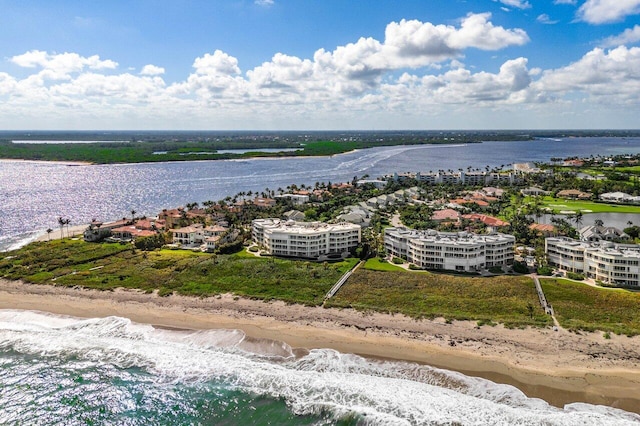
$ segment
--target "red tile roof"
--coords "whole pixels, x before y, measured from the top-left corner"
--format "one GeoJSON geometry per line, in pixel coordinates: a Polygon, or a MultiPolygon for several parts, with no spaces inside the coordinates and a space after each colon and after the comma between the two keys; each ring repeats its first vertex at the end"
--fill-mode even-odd
{"type": "Polygon", "coordinates": [[[511,224],[498,218],[482,214],[472,213],[474,214],[470,214],[464,215],[461,217],[471,220],[475,221],[479,221],[483,223],[488,226],[497,227],[509,226],[511,224]]]}
{"type": "Polygon", "coordinates": [[[460,216],[460,213],[455,210],[451,209],[442,209],[444,210],[440,210],[434,211],[434,212],[431,217],[431,219],[435,221],[452,220],[458,220],[460,216]]]}

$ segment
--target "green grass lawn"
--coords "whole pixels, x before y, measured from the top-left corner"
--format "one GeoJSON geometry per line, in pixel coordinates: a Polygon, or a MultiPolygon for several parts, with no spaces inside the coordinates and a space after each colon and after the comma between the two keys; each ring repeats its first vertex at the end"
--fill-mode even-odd
{"type": "MultiPolygon", "coordinates": [[[[610,212],[619,213],[640,213],[640,206],[631,206],[615,204],[607,204],[590,201],[568,200],[559,198],[555,198],[548,196],[540,198],[541,206],[543,208],[550,208],[554,213],[558,213],[561,211],[570,211],[586,213],[606,213],[610,212]]],[[[527,198],[527,202],[533,202],[533,198],[527,198]]]]}
{"type": "Polygon", "coordinates": [[[542,279],[541,283],[548,301],[553,307],[557,318],[561,325],[567,329],[593,331],[597,330],[608,331],[619,334],[634,335],[640,334],[640,293],[617,289],[603,289],[593,287],[583,284],[561,279],[542,279]]]}
{"type": "Polygon", "coordinates": [[[360,269],[351,276],[347,282],[333,298],[326,302],[326,306],[341,307],[351,307],[359,310],[401,313],[414,318],[431,318],[442,317],[453,320],[473,320],[482,323],[502,323],[510,327],[533,326],[545,326],[550,324],[550,317],[545,314],[539,305],[533,281],[528,277],[494,277],[490,278],[464,277],[436,274],[414,274],[405,272],[384,272],[360,269]],[[530,318],[528,311],[528,303],[534,307],[534,317],[530,318]]]}
{"type": "Polygon", "coordinates": [[[640,174],[640,166],[626,166],[622,167],[616,167],[611,169],[612,171],[628,173],[636,174],[640,174]]]}
{"type": "Polygon", "coordinates": [[[379,258],[375,257],[367,260],[363,266],[365,269],[377,271],[401,271],[406,272],[406,270],[399,266],[389,262],[381,262],[379,258]]]}
{"type": "Polygon", "coordinates": [[[106,290],[122,287],[139,289],[150,292],[157,289],[162,296],[174,293],[197,296],[209,296],[226,293],[266,300],[277,299],[292,303],[319,305],[328,291],[343,274],[357,263],[357,258],[329,264],[271,258],[260,258],[243,254],[213,256],[209,254],[180,250],[161,250],[146,252],[131,249],[131,245],[86,243],[82,241],[63,240],[32,244],[17,251],[6,254],[0,262],[0,277],[23,280],[27,282],[73,286],[106,290]]]}

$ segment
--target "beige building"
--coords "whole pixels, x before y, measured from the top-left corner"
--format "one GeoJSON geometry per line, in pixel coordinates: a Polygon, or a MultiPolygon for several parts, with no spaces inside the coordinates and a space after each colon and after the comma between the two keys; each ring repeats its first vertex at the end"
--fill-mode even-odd
{"type": "Polygon", "coordinates": [[[583,274],[588,278],[615,285],[626,286],[640,286],[640,246],[633,244],[617,244],[605,241],[593,242],[583,242],[564,237],[545,238],[545,249],[549,264],[559,269],[583,274]]]}
{"type": "Polygon", "coordinates": [[[514,251],[515,237],[511,235],[496,233],[484,235],[465,232],[452,233],[438,232],[434,230],[422,231],[411,230],[406,228],[386,228],[384,237],[385,249],[393,256],[400,257],[422,268],[429,269],[439,269],[463,271],[477,271],[494,266],[500,266],[512,264],[514,259],[514,251]]]}
{"type": "Polygon", "coordinates": [[[285,221],[273,218],[267,219],[257,219],[252,222],[252,237],[254,242],[265,249],[271,255],[307,258],[318,258],[325,255],[343,254],[357,247],[361,240],[361,226],[346,222],[335,224],[330,224],[318,222],[305,222],[285,221]]]}

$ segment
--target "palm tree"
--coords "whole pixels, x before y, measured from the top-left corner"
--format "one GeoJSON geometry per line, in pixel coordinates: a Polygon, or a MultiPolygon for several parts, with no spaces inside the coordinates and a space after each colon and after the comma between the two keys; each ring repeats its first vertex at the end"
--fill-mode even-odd
{"type": "Polygon", "coordinates": [[[64,229],[65,221],[61,215],[58,219],[58,223],[60,227],[61,233],[60,239],[63,239],[64,237],[64,233],[63,235],[64,229]]]}
{"type": "Polygon", "coordinates": [[[69,229],[69,225],[71,222],[71,221],[69,218],[65,219],[64,224],[65,226],[66,224],[67,230],[67,235],[69,238],[70,234],[69,229]]]}
{"type": "Polygon", "coordinates": [[[46,231],[46,232],[48,236],[48,240],[50,241],[50,234],[54,231],[50,228],[49,227],[46,231]]]}
{"type": "Polygon", "coordinates": [[[132,223],[135,222],[135,215],[136,211],[132,209],[131,211],[132,219],[132,223]]]}
{"type": "Polygon", "coordinates": [[[580,211],[579,211],[575,214],[574,219],[574,220],[576,224],[576,228],[579,228],[580,226],[583,222],[583,213],[580,211]]]}

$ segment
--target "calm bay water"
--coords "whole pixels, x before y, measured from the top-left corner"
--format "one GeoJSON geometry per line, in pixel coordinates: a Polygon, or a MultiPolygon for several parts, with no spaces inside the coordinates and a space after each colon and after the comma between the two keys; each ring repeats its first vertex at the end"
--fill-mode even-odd
{"type": "Polygon", "coordinates": [[[129,216],[132,209],[139,215],[155,216],[164,208],[178,207],[187,203],[221,199],[243,191],[285,188],[291,184],[350,181],[353,177],[367,174],[374,177],[393,172],[421,171],[507,165],[515,162],[536,161],[548,161],[553,157],[584,155],[640,153],[640,138],[572,138],[560,141],[542,140],[523,142],[486,142],[482,144],[403,146],[377,148],[322,158],[257,159],[237,161],[206,161],[111,165],[70,165],[66,164],[10,161],[0,161],[0,251],[22,244],[48,228],[57,229],[57,217],[71,218],[72,224],[88,223],[92,219],[111,220],[129,216]]]}
{"type": "MultiPolygon", "coordinates": [[[[528,398],[516,388],[412,363],[374,361],[330,350],[313,350],[303,357],[295,357],[286,343],[277,343],[281,349],[277,357],[266,346],[252,345],[253,351],[242,350],[243,332],[219,330],[193,332],[158,329],[116,317],[86,320],[25,311],[0,310],[0,424],[173,424],[284,425],[367,424],[386,425],[435,424],[511,424],[608,425],[640,424],[640,416],[611,408],[578,403],[556,408],[538,399],[528,398]]],[[[545,161],[557,156],[640,153],[640,139],[570,139],[562,141],[496,142],[470,145],[385,147],[323,158],[259,159],[243,161],[192,162],[95,166],[9,161],[0,161],[0,250],[23,244],[47,227],[57,229],[57,216],[69,217],[76,224],[86,223],[95,217],[106,220],[129,216],[131,209],[146,215],[156,215],[162,208],[219,199],[241,191],[283,188],[291,184],[346,181],[365,174],[375,177],[387,173],[506,165],[514,162],[545,161]]]]}

